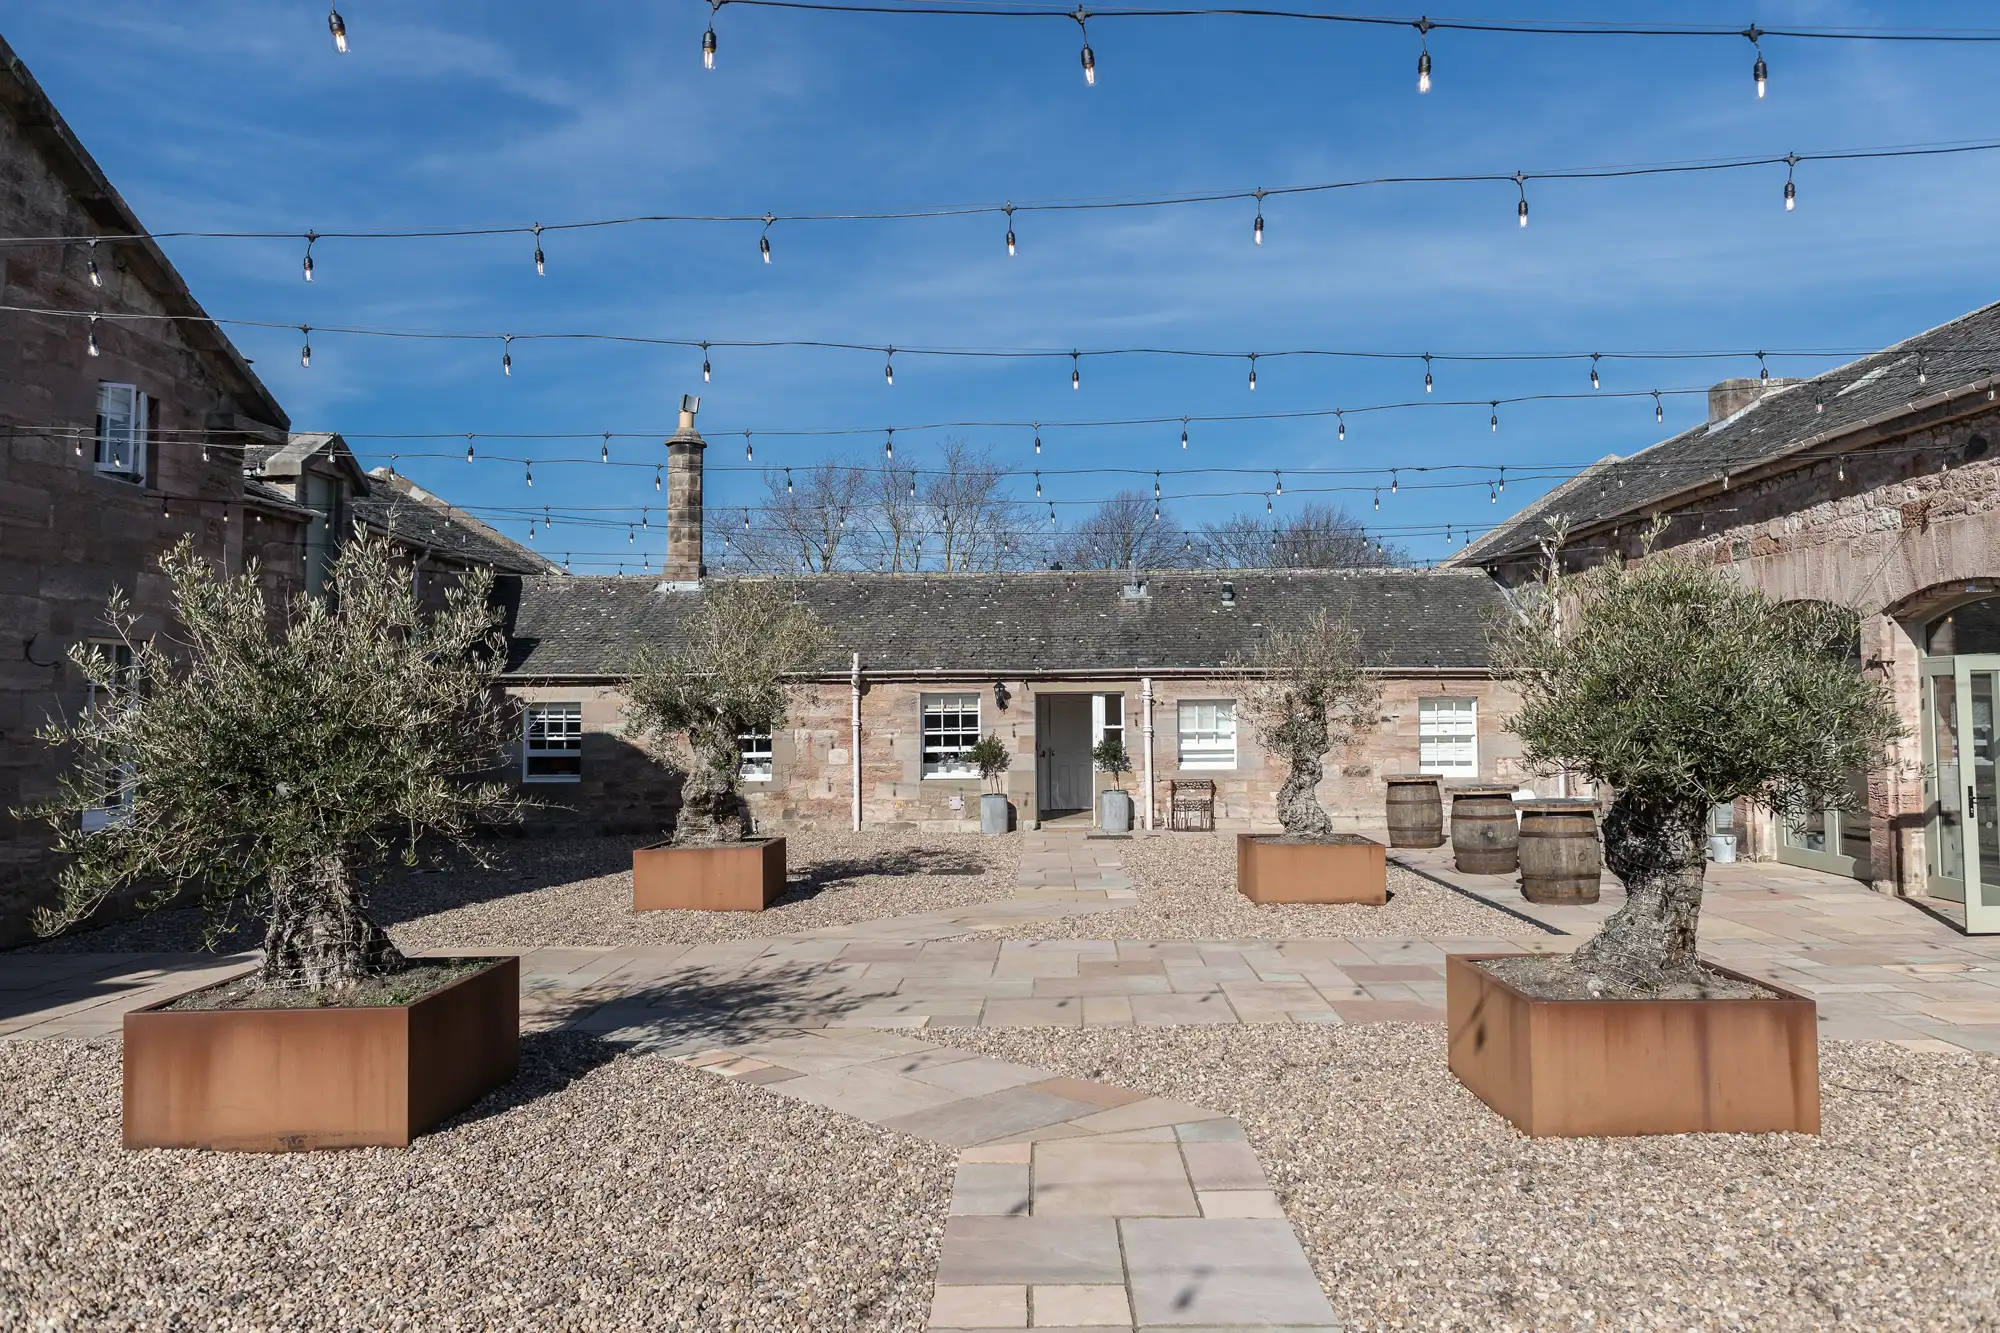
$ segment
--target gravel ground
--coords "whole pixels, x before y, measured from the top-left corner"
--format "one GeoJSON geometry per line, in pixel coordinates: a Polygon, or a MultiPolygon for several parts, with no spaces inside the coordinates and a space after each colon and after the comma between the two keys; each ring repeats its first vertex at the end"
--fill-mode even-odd
{"type": "MultiPolygon", "coordinates": [[[[776,905],[762,913],[667,911],[635,913],[632,908],[631,851],[646,840],[634,838],[506,839],[483,843],[490,869],[453,857],[439,870],[393,873],[373,890],[372,909],[399,947],[411,951],[449,947],[608,946],[763,938],[992,901],[1011,895],[1020,843],[1018,837],[890,832],[813,831],[787,834],[788,889],[776,905]]],[[[192,951],[201,948],[203,918],[193,909],[170,909],[27,946],[30,950],[60,952],[192,951]]],[[[224,949],[259,948],[262,931],[252,928],[224,943],[224,949]]]]}
{"type": "Polygon", "coordinates": [[[1384,906],[1345,905],[1253,904],[1235,889],[1235,835],[1182,834],[1141,837],[1109,845],[1118,848],[1127,873],[1141,894],[1137,902],[1112,916],[1098,914],[981,932],[981,937],[1015,939],[1095,939],[1109,937],[1144,940],[1325,938],[1363,936],[1546,937],[1539,927],[1395,866],[1387,868],[1390,902],[1384,906]]]}
{"type": "Polygon", "coordinates": [[[922,1330],[952,1177],[953,1151],[682,1067],[658,1055],[626,1055],[575,1034],[527,1039],[521,1078],[451,1126],[404,1150],[372,1149],[293,1155],[127,1152],[119,1145],[119,1055],[116,1043],[0,1043],[0,1327],[42,1330],[675,1330],[922,1330]]]}
{"type": "Polygon", "coordinates": [[[1575,1330],[1991,1330],[2000,1326],[2000,1206],[1994,1188],[2000,1156],[2000,1056],[1919,1053],[1884,1044],[1822,1043],[1823,1135],[1697,1135],[1610,1140],[1530,1140],[1518,1134],[1450,1077],[1442,1026],[1381,1024],[1330,1028],[1307,1026],[938,1030],[925,1036],[995,1056],[1182,1099],[1239,1116],[1305,1245],[1344,1329],[1569,1332],[1575,1330]]]}

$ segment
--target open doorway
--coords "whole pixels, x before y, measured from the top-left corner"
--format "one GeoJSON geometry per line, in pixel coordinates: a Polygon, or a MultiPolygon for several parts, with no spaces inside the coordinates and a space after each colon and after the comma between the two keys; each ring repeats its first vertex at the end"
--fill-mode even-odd
{"type": "Polygon", "coordinates": [[[1045,821],[1069,815],[1089,814],[1092,798],[1092,696],[1087,694],[1038,694],[1036,715],[1038,819],[1045,821]]]}

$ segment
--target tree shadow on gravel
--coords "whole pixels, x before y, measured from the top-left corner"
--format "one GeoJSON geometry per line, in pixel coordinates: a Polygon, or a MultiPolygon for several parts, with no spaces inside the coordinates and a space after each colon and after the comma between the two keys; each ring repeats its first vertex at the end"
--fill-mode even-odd
{"type": "Polygon", "coordinates": [[[515,1078],[443,1123],[432,1133],[439,1133],[500,1115],[557,1094],[595,1070],[630,1052],[630,1047],[611,1042],[595,1034],[561,1030],[524,1033],[520,1040],[520,1062],[515,1078]]]}
{"type": "Polygon", "coordinates": [[[824,893],[837,891],[867,878],[932,876],[969,877],[985,874],[990,868],[981,857],[958,849],[912,847],[865,857],[827,859],[796,868],[777,904],[808,901],[824,893]]]}

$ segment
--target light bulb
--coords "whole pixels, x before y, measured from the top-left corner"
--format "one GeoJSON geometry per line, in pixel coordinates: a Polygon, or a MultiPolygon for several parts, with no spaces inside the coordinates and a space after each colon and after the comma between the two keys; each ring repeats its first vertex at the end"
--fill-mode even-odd
{"type": "Polygon", "coordinates": [[[1497,504],[1497,491],[1490,483],[1489,488],[1489,503],[1497,504]]]}
{"type": "Polygon", "coordinates": [[[1504,493],[1506,483],[1504,473],[1504,465],[1499,470],[1497,488],[1499,492],[1504,493]]]}
{"type": "Polygon", "coordinates": [[[1768,67],[1760,51],[1753,67],[1753,77],[1756,87],[1757,98],[1761,99],[1765,97],[1768,74],[1768,67]]]}
{"type": "Polygon", "coordinates": [[[888,459],[893,459],[893,430],[888,430],[885,440],[885,457],[888,459]]]}
{"type": "Polygon", "coordinates": [[[1186,450],[1189,444],[1189,434],[1186,419],[1184,419],[1183,430],[1181,434],[1181,449],[1186,450]]]}
{"type": "Polygon", "coordinates": [[[545,276],[545,256],[540,239],[543,228],[538,222],[533,228],[535,240],[534,262],[537,276],[545,276]]]}
{"type": "Polygon", "coordinates": [[[1432,83],[1432,63],[1430,53],[1425,49],[1420,54],[1418,65],[1418,90],[1420,94],[1428,93],[1431,89],[1432,83]]]}
{"type": "Polygon", "coordinates": [[[717,46],[717,37],[712,25],[705,31],[702,41],[703,64],[706,70],[713,70],[715,66],[715,57],[717,46]]]}
{"type": "Polygon", "coordinates": [[[767,233],[766,235],[760,235],[759,246],[763,262],[767,265],[771,263],[771,248],[767,233]]]}
{"type": "Polygon", "coordinates": [[[747,508],[743,512],[743,526],[747,532],[750,527],[750,518],[747,508]]]}
{"type": "Polygon", "coordinates": [[[89,243],[89,251],[87,259],[87,274],[90,284],[95,288],[101,288],[103,284],[95,253],[98,242],[96,238],[92,238],[89,243]]]}
{"type": "Polygon", "coordinates": [[[1034,473],[1035,483],[1035,495],[1038,500],[1043,498],[1042,485],[1039,478],[1039,472],[1034,473]]]}
{"type": "Polygon", "coordinates": [[[1264,219],[1260,210],[1253,221],[1253,242],[1257,245],[1262,246],[1264,238],[1264,219]]]}
{"type": "Polygon", "coordinates": [[[94,314],[89,317],[89,323],[87,327],[87,352],[90,357],[99,357],[101,353],[95,330],[99,318],[94,314]]]}
{"type": "Polygon", "coordinates": [[[1784,207],[1786,211],[1794,211],[1796,203],[1795,183],[1789,178],[1784,187],[1783,195],[1784,207]]]}
{"type": "Polygon", "coordinates": [[[1590,371],[1590,382],[1593,390],[1601,389],[1601,384],[1597,362],[1599,354],[1592,353],[1592,365],[1590,371]]]}
{"type": "Polygon", "coordinates": [[[601,444],[601,462],[605,463],[609,462],[608,444],[611,437],[610,433],[606,433],[601,444]]]}
{"type": "Polygon", "coordinates": [[[1337,431],[1337,439],[1344,442],[1346,431],[1345,433],[1344,415],[1339,420],[1337,431]]]}
{"type": "Polygon", "coordinates": [[[1156,470],[1154,488],[1153,486],[1155,501],[1161,500],[1161,486],[1159,478],[1159,474],[1156,470]]]}
{"type": "Polygon", "coordinates": [[[1844,481],[1845,479],[1844,456],[1837,461],[1837,480],[1844,481]]]}
{"type": "Polygon", "coordinates": [[[909,491],[909,497],[913,499],[916,497],[917,486],[916,485],[916,475],[914,471],[910,474],[909,491]]]}
{"type": "Polygon", "coordinates": [[[793,494],[793,487],[790,469],[785,468],[786,490],[787,494],[793,494]]]}
{"type": "Polygon", "coordinates": [[[1380,507],[1379,488],[1374,490],[1373,508],[1379,512],[1380,507]]]}
{"type": "Polygon", "coordinates": [[[349,47],[345,23],[337,8],[330,7],[328,19],[328,27],[337,52],[341,54],[348,53],[349,47]]]}
{"type": "Polygon", "coordinates": [[[1254,355],[1250,358],[1251,362],[1248,377],[1248,387],[1250,391],[1254,392],[1257,386],[1257,379],[1255,365],[1255,358],[1254,355]]]}
{"type": "Polygon", "coordinates": [[[1072,390],[1080,390],[1080,365],[1078,361],[1077,353],[1073,352],[1072,355],[1073,362],[1072,377],[1072,390]]]}
{"type": "MultiPolygon", "coordinates": [[[[1267,495],[1267,514],[1272,513],[1273,511],[1273,503],[1271,497],[1267,495]]],[[[1276,539],[1274,534],[1274,536],[1274,542],[1276,539]]]]}
{"type": "Polygon", "coordinates": [[[1281,473],[1274,473],[1276,494],[1282,497],[1283,491],[1282,477],[1281,473]]]}
{"type": "Polygon", "coordinates": [[[1007,252],[1010,258],[1015,256],[1016,250],[1016,240],[1013,225],[1014,206],[1010,203],[1003,205],[1007,220],[1007,228],[1005,240],[1007,252]]]}
{"type": "Polygon", "coordinates": [[[662,485],[661,480],[660,468],[656,466],[655,486],[656,492],[660,490],[662,485]]]}
{"type": "Polygon", "coordinates": [[[504,345],[502,366],[504,375],[511,377],[512,370],[511,351],[511,337],[509,337],[504,345]]]}
{"type": "Polygon", "coordinates": [[[746,439],[746,462],[754,462],[753,442],[750,433],[747,429],[745,433],[746,439]]]}
{"type": "MultiPolygon", "coordinates": [[[[888,387],[893,387],[894,383],[894,376],[892,360],[885,362],[885,381],[888,387]]],[[[892,359],[893,355],[893,350],[888,354],[892,359]]]]}
{"type": "Polygon", "coordinates": [[[1663,405],[1659,391],[1653,391],[1653,395],[1656,403],[1656,422],[1663,422],[1664,416],[1663,405]]]}
{"type": "Polygon", "coordinates": [[[525,480],[527,488],[532,488],[533,484],[531,463],[525,465],[525,480]]]}
{"type": "Polygon", "coordinates": [[[1081,50],[1081,62],[1086,84],[1094,87],[1095,79],[1095,68],[1094,53],[1086,41],[1081,50]]]}
{"type": "Polygon", "coordinates": [[[628,545],[634,545],[636,542],[636,534],[632,527],[628,523],[628,545]]]}
{"type": "MultiPolygon", "coordinates": [[[[302,368],[311,368],[311,349],[309,341],[302,341],[300,357],[302,368]]],[[[302,339],[309,339],[309,326],[301,326],[302,339]]]]}
{"type": "Polygon", "coordinates": [[[1038,456],[1042,453],[1042,444],[1037,427],[1034,437],[1033,442],[1034,453],[1038,456]]]}
{"type": "Polygon", "coordinates": [[[1523,196],[1518,202],[1517,211],[1518,225],[1522,228],[1527,227],[1529,219],[1529,204],[1523,196]]]}
{"type": "Polygon", "coordinates": [[[473,436],[468,433],[467,438],[466,462],[470,463],[474,461],[475,453],[474,449],[473,436]]]}
{"type": "Polygon", "coordinates": [[[1497,405],[1497,401],[1491,404],[1492,412],[1490,419],[1490,429],[1492,433],[1497,433],[1498,428],[1497,405]]]}
{"type": "Polygon", "coordinates": [[[1392,495],[1398,492],[1399,486],[1399,481],[1396,471],[1392,469],[1392,485],[1391,487],[1392,495]]]}
{"type": "Polygon", "coordinates": [[[1427,368],[1424,378],[1424,389],[1427,394],[1432,393],[1434,388],[1434,383],[1432,373],[1427,368]]]}

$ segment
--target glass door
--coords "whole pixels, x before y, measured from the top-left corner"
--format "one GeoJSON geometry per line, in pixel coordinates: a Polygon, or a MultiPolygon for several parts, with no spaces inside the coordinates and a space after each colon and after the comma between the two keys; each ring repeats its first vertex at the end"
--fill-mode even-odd
{"type": "Polygon", "coordinates": [[[1932,897],[1964,904],[1967,930],[1976,933],[2000,933],[2000,767],[2000,747],[1995,742],[1996,702],[2000,702],[2000,657],[1931,658],[1925,665],[1925,768],[1929,815],[1927,823],[1928,891],[1932,897]]]}

